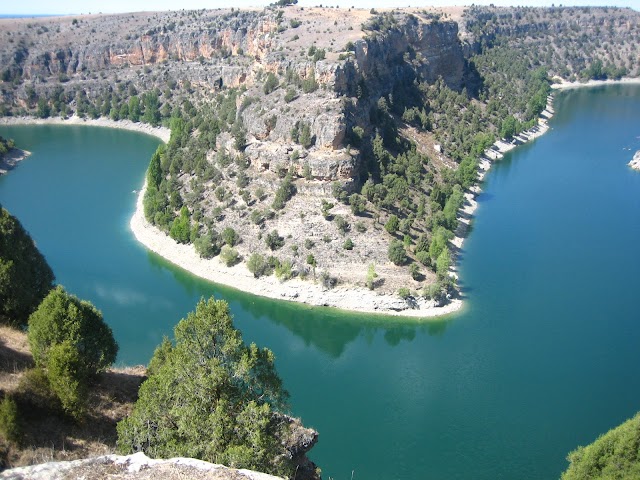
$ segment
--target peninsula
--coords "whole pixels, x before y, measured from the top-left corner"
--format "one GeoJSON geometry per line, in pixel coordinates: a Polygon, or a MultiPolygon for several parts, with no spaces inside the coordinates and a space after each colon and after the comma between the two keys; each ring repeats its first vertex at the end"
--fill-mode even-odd
{"type": "Polygon", "coordinates": [[[591,80],[606,81],[638,77],[637,36],[640,14],[628,8],[455,8],[353,9],[275,5],[262,9],[228,9],[0,20],[0,33],[9,40],[0,47],[3,96],[0,105],[3,122],[47,121],[83,123],[136,129],[158,136],[165,142],[153,156],[131,225],[137,239],[170,261],[202,277],[258,295],[356,311],[424,317],[453,312],[463,304],[456,283],[456,261],[472,216],[483,175],[505,152],[544,133],[553,110],[551,92],[557,82],[562,88],[591,80]]]}

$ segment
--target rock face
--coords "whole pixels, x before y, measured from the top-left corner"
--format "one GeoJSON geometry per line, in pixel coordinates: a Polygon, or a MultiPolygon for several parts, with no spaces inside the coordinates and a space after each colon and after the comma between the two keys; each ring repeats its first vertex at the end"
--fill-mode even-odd
{"type": "MultiPolygon", "coordinates": [[[[458,38],[458,23],[451,21],[424,23],[413,17],[407,17],[395,27],[382,34],[373,35],[369,40],[361,40],[355,43],[355,54],[356,70],[362,77],[379,79],[379,84],[391,86],[397,81],[405,79],[410,76],[431,83],[441,76],[446,84],[456,90],[462,86],[465,66],[462,46],[458,38]]],[[[353,81],[339,83],[354,87],[353,81]]]]}
{"type": "Polygon", "coordinates": [[[157,460],[149,459],[142,452],[127,456],[109,455],[79,460],[63,462],[53,462],[26,467],[11,469],[0,473],[0,478],[15,480],[78,480],[90,478],[107,478],[115,480],[154,480],[158,479],[171,480],[183,479],[204,480],[278,480],[279,478],[267,474],[246,470],[238,470],[198,460],[183,458],[176,458],[165,460],[157,460]]]}
{"type": "Polygon", "coordinates": [[[630,161],[628,165],[632,168],[636,170],[640,170],[640,150],[635,153],[635,154],[632,160],[630,161]]]}

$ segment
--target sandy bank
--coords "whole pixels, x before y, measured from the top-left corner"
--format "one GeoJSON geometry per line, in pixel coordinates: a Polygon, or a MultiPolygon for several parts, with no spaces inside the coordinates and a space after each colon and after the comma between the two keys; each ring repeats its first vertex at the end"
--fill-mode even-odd
{"type": "Polygon", "coordinates": [[[84,119],[74,115],[74,116],[64,119],[58,117],[54,117],[43,119],[28,117],[4,117],[0,118],[0,125],[79,125],[112,128],[133,131],[150,135],[157,137],[165,143],[169,141],[170,133],[170,129],[163,127],[153,127],[147,124],[134,122],[127,120],[116,121],[104,118],[92,119],[84,119]]]}
{"type": "Polygon", "coordinates": [[[625,85],[632,84],[640,84],[640,78],[625,78],[618,80],[590,80],[586,82],[569,82],[561,79],[560,83],[551,84],[551,88],[557,90],[561,90],[581,88],[590,87],[595,87],[607,85],[612,85],[621,84],[625,85]]]}
{"type": "Polygon", "coordinates": [[[0,176],[6,174],[10,170],[14,168],[17,164],[28,157],[32,153],[25,150],[22,150],[18,148],[13,148],[13,149],[0,158],[0,176]]]}
{"type": "Polygon", "coordinates": [[[295,278],[282,283],[274,276],[255,278],[247,269],[243,262],[231,267],[225,266],[218,258],[208,259],[200,258],[192,245],[179,244],[145,220],[143,210],[143,196],[146,188],[146,184],[138,195],[136,210],[131,220],[130,225],[136,239],[149,249],[176,265],[204,279],[240,290],[247,293],[274,299],[300,302],[315,306],[325,306],[363,313],[373,313],[426,318],[451,313],[458,310],[463,302],[457,299],[442,307],[436,307],[432,302],[419,298],[414,305],[394,295],[380,295],[363,287],[349,286],[337,286],[329,291],[311,280],[305,281],[295,278]]]}

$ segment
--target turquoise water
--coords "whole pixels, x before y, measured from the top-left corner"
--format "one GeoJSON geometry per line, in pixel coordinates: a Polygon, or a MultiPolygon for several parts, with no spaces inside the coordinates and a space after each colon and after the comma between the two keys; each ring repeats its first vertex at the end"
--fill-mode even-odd
{"type": "Polygon", "coordinates": [[[555,479],[566,466],[565,455],[640,410],[640,330],[637,293],[640,285],[640,174],[625,165],[640,146],[640,87],[625,86],[563,93],[557,100],[551,132],[507,155],[488,175],[472,233],[463,247],[461,274],[466,301],[464,311],[447,319],[421,323],[317,309],[256,298],[198,280],[136,244],[127,227],[149,157],[158,143],[154,138],[128,132],[83,127],[0,127],[0,134],[35,153],[0,182],[0,202],[20,218],[50,262],[60,282],[77,295],[95,302],[112,326],[121,347],[120,363],[146,363],[157,343],[201,296],[215,295],[227,299],[246,340],[271,348],[276,353],[278,368],[291,395],[292,411],[320,431],[320,440],[310,456],[323,468],[324,479],[555,479]]]}

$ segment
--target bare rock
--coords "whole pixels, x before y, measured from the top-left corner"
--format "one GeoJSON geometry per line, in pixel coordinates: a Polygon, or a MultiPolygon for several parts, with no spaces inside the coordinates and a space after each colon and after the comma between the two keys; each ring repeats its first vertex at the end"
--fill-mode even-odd
{"type": "Polygon", "coordinates": [[[156,460],[148,458],[143,452],[127,456],[110,455],[65,462],[52,462],[7,470],[0,474],[0,478],[15,480],[83,480],[87,478],[109,478],[115,480],[155,480],[161,478],[165,480],[174,480],[187,478],[195,480],[278,480],[279,478],[267,474],[246,470],[238,470],[198,460],[185,458],[176,458],[165,460],[156,460]]]}

